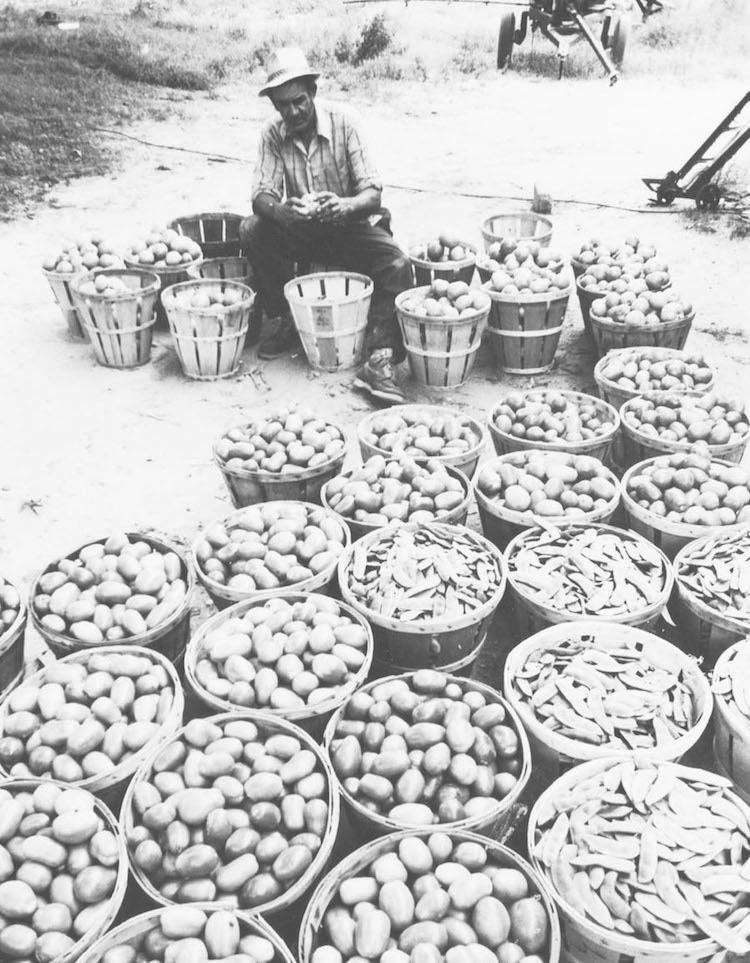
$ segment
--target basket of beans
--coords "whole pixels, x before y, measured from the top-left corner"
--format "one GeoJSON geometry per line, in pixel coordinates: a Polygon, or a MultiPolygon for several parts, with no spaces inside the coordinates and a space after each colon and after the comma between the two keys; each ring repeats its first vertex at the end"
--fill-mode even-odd
{"type": "Polygon", "coordinates": [[[255,709],[287,719],[320,736],[331,713],[366,680],[373,658],[372,632],[367,622],[349,606],[324,595],[309,593],[278,596],[262,601],[251,600],[239,603],[206,621],[193,636],[186,652],[185,667],[186,680],[202,704],[210,710],[222,712],[255,709]]]}
{"type": "Polygon", "coordinates": [[[416,404],[397,406],[365,416],[357,425],[357,435],[363,462],[375,454],[389,458],[407,455],[419,462],[434,459],[459,470],[468,478],[472,478],[486,441],[486,430],[480,422],[466,415],[458,414],[451,408],[416,404]]]}
{"type": "Polygon", "coordinates": [[[498,456],[483,464],[473,485],[484,535],[500,548],[505,548],[508,542],[523,530],[539,524],[543,518],[559,524],[567,519],[594,522],[608,522],[619,505],[621,490],[616,476],[598,460],[591,456],[531,449],[498,456]]]}
{"type": "Polygon", "coordinates": [[[296,725],[266,715],[247,713],[241,716],[231,713],[192,720],[139,769],[129,787],[122,807],[121,822],[134,878],[149,898],[162,905],[201,901],[232,906],[277,918],[303,896],[328,863],[339,826],[339,798],[334,790],[332,769],[320,746],[296,725]]]}
{"type": "Polygon", "coordinates": [[[642,241],[638,237],[630,235],[617,242],[612,240],[595,237],[581,244],[579,248],[571,257],[571,262],[576,279],[583,274],[589,266],[594,264],[607,266],[626,263],[630,264],[645,263],[656,257],[656,247],[648,241],[642,241]]]}
{"type": "Polygon", "coordinates": [[[444,279],[450,282],[456,280],[470,284],[473,278],[477,253],[476,246],[460,239],[456,235],[442,234],[425,243],[415,244],[409,247],[409,258],[414,270],[416,286],[432,284],[436,279],[444,279]]]}
{"type": "Polygon", "coordinates": [[[684,391],[654,392],[628,400],[620,410],[624,453],[627,467],[657,455],[698,450],[712,458],[732,462],[740,462],[750,437],[750,425],[743,401],[720,396],[714,390],[707,392],[692,392],[684,391]]]}
{"type": "Polygon", "coordinates": [[[24,639],[27,620],[27,608],[18,591],[9,581],[0,576],[0,700],[22,679],[24,668],[24,639]]]}
{"type": "Polygon", "coordinates": [[[677,554],[674,561],[676,592],[674,616],[688,647],[710,663],[729,646],[750,634],[750,525],[746,524],[734,531],[704,536],[688,543],[677,554]]]}
{"type": "Polygon", "coordinates": [[[595,621],[576,621],[549,627],[520,643],[509,653],[504,670],[504,694],[520,717],[530,741],[535,772],[542,771],[548,782],[578,763],[618,753],[637,753],[640,758],[677,761],[697,743],[711,720],[713,704],[709,683],[696,661],[665,640],[636,628],[595,621]]]}
{"type": "Polygon", "coordinates": [[[128,877],[127,858],[123,841],[111,811],[90,792],[48,781],[12,779],[4,781],[0,790],[0,820],[2,837],[3,869],[0,885],[0,957],[4,960],[32,960],[41,963],[72,963],[111,927],[119,912],[125,895],[128,877]]]}
{"type": "Polygon", "coordinates": [[[550,886],[560,914],[563,940],[571,959],[615,963],[625,958],[651,963],[720,961],[744,957],[750,951],[747,922],[750,911],[742,869],[750,854],[750,809],[731,789],[731,782],[717,774],[672,763],[608,757],[579,765],[557,779],[539,798],[529,816],[528,847],[534,868],[550,886]],[[618,831],[627,825],[627,835],[618,831]]]}
{"type": "Polygon", "coordinates": [[[505,589],[505,576],[501,553],[492,543],[463,526],[438,523],[419,524],[408,523],[371,532],[352,545],[341,557],[337,571],[342,598],[367,619],[373,630],[375,646],[375,662],[392,673],[431,667],[455,672],[467,667],[478,655],[505,589]]]}
{"type": "Polygon", "coordinates": [[[471,496],[469,484],[461,472],[434,459],[421,463],[408,456],[386,460],[383,456],[375,455],[366,461],[364,465],[353,469],[327,482],[322,491],[323,504],[344,518],[354,541],[374,529],[393,523],[404,522],[422,523],[435,521],[463,524],[467,518],[471,496]]]}
{"type": "Polygon", "coordinates": [[[355,692],[334,715],[326,728],[325,741],[352,822],[367,838],[419,825],[476,831],[496,840],[508,838],[516,825],[516,805],[531,775],[529,746],[520,720],[501,695],[483,684],[428,669],[378,680],[355,692]]]}
{"type": "Polygon", "coordinates": [[[573,391],[562,391],[539,388],[524,392],[513,391],[497,404],[490,414],[488,425],[497,454],[530,449],[551,450],[590,455],[604,461],[607,456],[620,424],[618,412],[610,405],[590,395],[573,391]]]}
{"type": "Polygon", "coordinates": [[[345,457],[346,441],[343,429],[320,418],[310,409],[289,405],[273,409],[262,417],[225,431],[214,445],[214,459],[221,472],[236,508],[274,500],[300,500],[319,503],[322,485],[340,471],[345,457]]]}
{"type": "Polygon", "coordinates": [[[701,354],[668,348],[641,347],[612,350],[598,361],[594,369],[594,375],[601,398],[619,409],[627,401],[636,396],[652,391],[674,391],[685,390],[706,391],[712,388],[714,383],[714,373],[701,354]]]}
{"type": "Polygon", "coordinates": [[[735,789],[746,802],[750,801],[750,640],[746,639],[736,643],[722,653],[716,663],[712,676],[712,685],[715,706],[713,747],[715,760],[719,771],[733,782],[735,789]]]}
{"type": "Polygon", "coordinates": [[[322,880],[309,903],[300,930],[299,963],[355,963],[364,958],[382,963],[408,959],[436,963],[559,963],[561,948],[558,915],[545,886],[524,859],[502,844],[469,832],[421,830],[400,832],[368,843],[349,855],[322,880]]]}
{"type": "Polygon", "coordinates": [[[237,963],[248,963],[252,960],[264,963],[294,963],[294,958],[285,943],[272,927],[260,917],[234,909],[222,908],[208,902],[196,902],[178,906],[160,907],[130,918],[121,923],[102,937],[79,959],[78,963],[134,963],[138,961],[156,959],[172,946],[176,946],[175,960],[182,959],[182,954],[195,954],[196,959],[232,959],[237,963]]]}
{"type": "Polygon", "coordinates": [[[45,667],[21,683],[0,706],[0,774],[15,778],[45,778],[92,791],[113,806],[120,805],[125,784],[142,761],[181,726],[184,704],[182,687],[173,663],[157,651],[136,646],[103,646],[74,653],[45,667]]]}
{"type": "Polygon", "coordinates": [[[282,594],[288,591],[325,591],[334,577],[338,559],[350,540],[347,528],[335,513],[319,506],[300,501],[272,501],[238,510],[221,521],[208,526],[196,539],[193,549],[198,577],[215,604],[220,609],[267,592],[282,594]]]}
{"type": "Polygon", "coordinates": [[[511,273],[519,268],[532,268],[547,269],[559,274],[563,267],[563,260],[560,253],[542,245],[537,241],[521,241],[515,237],[506,237],[501,240],[492,242],[484,254],[477,257],[476,265],[482,284],[490,281],[494,273],[501,270],[511,273]]]}
{"type": "Polygon", "coordinates": [[[623,504],[631,529],[641,534],[672,558],[688,542],[717,530],[750,523],[750,472],[742,466],[691,453],[677,453],[649,459],[628,469],[622,480],[623,504]]]}
{"type": "Polygon", "coordinates": [[[606,525],[570,523],[559,528],[551,526],[526,530],[509,542],[504,554],[509,583],[516,605],[517,620],[525,636],[554,624],[590,618],[650,628],[656,625],[669,600],[674,581],[672,567],[664,554],[639,535],[606,525]]]}
{"type": "Polygon", "coordinates": [[[189,635],[190,602],[194,578],[181,549],[160,537],[139,533],[121,533],[87,543],[64,558],[51,563],[35,581],[31,593],[32,624],[57,656],[108,643],[127,643],[156,649],[174,661],[183,651],[189,635]]]}

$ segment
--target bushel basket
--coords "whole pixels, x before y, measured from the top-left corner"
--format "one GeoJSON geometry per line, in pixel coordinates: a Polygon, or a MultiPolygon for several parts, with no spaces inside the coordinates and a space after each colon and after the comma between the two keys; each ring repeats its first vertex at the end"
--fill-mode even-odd
{"type": "Polygon", "coordinates": [[[88,340],[88,334],[82,325],[79,317],[77,307],[73,299],[72,282],[87,273],[86,269],[66,274],[51,270],[42,269],[44,275],[47,279],[57,304],[61,311],[66,323],[70,336],[77,340],[82,341],[88,340]]]}
{"type": "Polygon", "coordinates": [[[546,217],[529,211],[498,213],[486,218],[482,224],[481,231],[485,246],[487,252],[492,244],[505,238],[512,238],[519,242],[526,242],[535,241],[543,247],[549,246],[552,237],[553,229],[552,221],[546,217]]]}
{"type": "Polygon", "coordinates": [[[331,271],[304,275],[291,280],[285,285],[284,294],[290,306],[293,318],[310,366],[315,370],[332,371],[347,369],[358,366],[364,358],[366,331],[373,289],[373,280],[361,274],[339,271],[331,271]]]}
{"type": "MultiPolygon", "coordinates": [[[[641,390],[624,387],[604,377],[604,373],[609,362],[616,360],[621,351],[627,352],[631,349],[613,349],[597,361],[594,370],[594,377],[601,398],[618,409],[627,401],[646,392],[641,390]]],[[[653,348],[649,353],[649,359],[653,361],[662,361],[666,362],[683,360],[687,354],[681,349],[667,348],[653,348]]],[[[707,391],[714,388],[714,377],[710,380],[692,389],[673,387],[668,390],[686,390],[707,391]]]]}
{"type": "Polygon", "coordinates": [[[241,255],[240,228],[242,215],[224,212],[212,212],[179,217],[170,223],[169,227],[181,235],[187,237],[197,243],[201,248],[204,258],[235,257],[241,255]]]}
{"type": "Polygon", "coordinates": [[[414,271],[415,286],[431,285],[436,279],[443,279],[451,282],[460,280],[470,285],[473,278],[477,253],[475,246],[466,242],[460,242],[466,253],[464,258],[454,261],[450,260],[435,262],[426,259],[408,255],[414,271]]]}
{"type": "Polygon", "coordinates": [[[603,357],[609,350],[628,347],[651,346],[680,349],[684,347],[695,316],[695,311],[683,318],[642,326],[632,326],[606,318],[595,316],[589,309],[590,331],[599,358],[603,357]]]}

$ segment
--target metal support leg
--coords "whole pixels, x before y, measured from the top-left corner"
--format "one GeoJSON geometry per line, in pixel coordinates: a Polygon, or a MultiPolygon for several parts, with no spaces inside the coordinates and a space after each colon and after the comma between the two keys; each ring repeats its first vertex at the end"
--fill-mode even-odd
{"type": "Polygon", "coordinates": [[[579,28],[588,41],[592,49],[608,74],[609,78],[610,84],[616,83],[618,79],[618,74],[616,69],[609,56],[601,43],[599,38],[592,32],[584,17],[577,11],[573,11],[573,16],[579,28]]]}

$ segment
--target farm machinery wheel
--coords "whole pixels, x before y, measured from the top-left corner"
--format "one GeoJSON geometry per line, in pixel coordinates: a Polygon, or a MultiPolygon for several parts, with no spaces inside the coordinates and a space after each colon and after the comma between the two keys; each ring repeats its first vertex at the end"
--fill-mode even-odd
{"type": "Polygon", "coordinates": [[[721,189],[715,184],[709,183],[700,189],[695,199],[697,208],[704,210],[717,210],[719,206],[721,198],[721,189]]]}
{"type": "Polygon", "coordinates": [[[656,194],[656,201],[659,206],[668,206],[672,204],[677,197],[677,193],[673,190],[669,188],[659,188],[656,194]]]}
{"type": "Polygon", "coordinates": [[[497,69],[503,69],[509,65],[512,58],[512,53],[515,40],[515,13],[504,13],[501,19],[499,31],[497,55],[497,69]]]}
{"type": "Polygon", "coordinates": [[[625,17],[619,16],[610,27],[609,49],[611,58],[614,64],[619,67],[623,65],[626,48],[630,32],[630,21],[625,17]]]}

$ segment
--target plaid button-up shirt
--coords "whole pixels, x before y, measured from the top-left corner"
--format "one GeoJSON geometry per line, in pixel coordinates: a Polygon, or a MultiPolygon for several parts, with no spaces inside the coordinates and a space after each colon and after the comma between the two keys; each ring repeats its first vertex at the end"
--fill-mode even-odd
{"type": "Polygon", "coordinates": [[[380,180],[357,128],[350,115],[338,109],[331,109],[316,103],[316,127],[308,150],[301,140],[290,135],[283,120],[279,118],[268,123],[263,130],[254,177],[253,200],[260,194],[268,194],[280,201],[285,197],[300,197],[309,192],[330,191],[341,197],[353,197],[369,186],[381,190],[380,180]]]}

